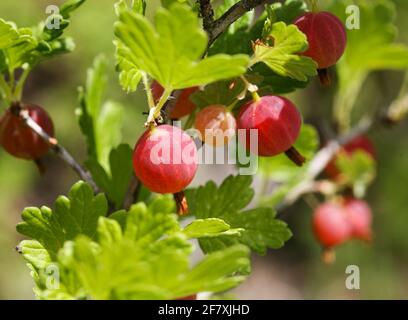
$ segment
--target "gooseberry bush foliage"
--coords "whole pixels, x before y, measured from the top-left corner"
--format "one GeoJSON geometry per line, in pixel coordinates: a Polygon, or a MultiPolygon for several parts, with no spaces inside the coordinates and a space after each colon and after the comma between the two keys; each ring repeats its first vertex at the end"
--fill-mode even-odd
{"type": "MultiPolygon", "coordinates": [[[[163,0],[157,9],[144,0],[117,1],[112,9],[116,11],[117,20],[112,29],[118,80],[126,95],[142,89],[146,95],[146,106],[134,106],[147,117],[145,123],[135,123],[146,130],[134,146],[123,143],[121,137],[122,105],[104,100],[107,83],[107,66],[114,59],[99,55],[88,71],[86,85],[80,88],[76,116],[87,145],[87,159],[76,162],[58,142],[51,121],[44,108],[25,101],[23,90],[28,74],[42,61],[74,50],[74,41],[63,33],[82,5],[93,5],[83,0],[68,0],[60,7],[60,11],[34,27],[17,27],[15,23],[0,19],[0,93],[6,109],[0,121],[0,143],[6,151],[16,157],[35,161],[41,170],[41,157],[51,149],[75,169],[81,178],[66,195],[58,197],[52,207],[25,208],[16,230],[26,238],[16,247],[27,263],[35,283],[34,292],[39,299],[169,299],[194,298],[200,292],[221,293],[238,286],[251,272],[250,253],[265,255],[269,249],[280,249],[292,236],[289,226],[277,217],[277,212],[297,200],[306,192],[315,194],[322,202],[314,211],[310,228],[324,249],[328,250],[351,239],[372,240],[372,210],[363,199],[376,174],[374,147],[359,126],[362,116],[356,117],[353,112],[361,86],[372,71],[384,69],[403,69],[408,67],[408,47],[395,43],[394,8],[388,0],[332,1],[323,13],[315,1],[287,0],[269,4],[265,1],[237,0],[201,1],[163,0]],[[301,105],[297,105],[286,95],[316,84],[318,75],[326,90],[335,89],[334,104],[314,106],[332,110],[339,139],[320,141],[317,129],[303,120],[301,105]],[[237,174],[228,176],[219,186],[213,180],[196,187],[190,186],[198,167],[198,152],[205,148],[223,148],[237,142],[233,155],[237,174]],[[357,2],[363,24],[360,29],[345,30],[347,6],[357,2]],[[239,162],[239,152],[257,163],[257,171],[250,174],[239,174],[248,163],[239,162]],[[200,249],[204,256],[194,265],[191,260],[191,253],[200,249]],[[61,23],[59,29],[49,29],[48,22],[57,20],[61,23]],[[199,139],[187,129],[193,128],[201,134],[199,139]],[[252,129],[258,134],[256,142],[250,139],[252,129]],[[153,152],[159,145],[166,146],[158,154],[153,152]],[[169,163],[159,162],[168,157],[169,163]]],[[[408,108],[402,102],[408,91],[405,85],[386,115],[388,122],[400,122],[408,108]]],[[[322,119],[331,124],[333,119],[322,119]]]]}

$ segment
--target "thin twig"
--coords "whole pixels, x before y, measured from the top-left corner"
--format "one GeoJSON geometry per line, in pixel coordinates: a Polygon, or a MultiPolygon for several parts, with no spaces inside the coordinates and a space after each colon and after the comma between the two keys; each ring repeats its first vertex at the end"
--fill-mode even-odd
{"type": "Polygon", "coordinates": [[[314,181],[317,177],[324,169],[342,146],[353,140],[355,138],[369,131],[373,124],[373,122],[367,119],[363,119],[353,130],[346,134],[330,141],[325,147],[320,150],[310,162],[309,166],[302,181],[293,188],[287,195],[278,208],[279,209],[289,206],[296,202],[301,196],[314,190],[314,181]]]}
{"type": "Polygon", "coordinates": [[[20,103],[16,102],[12,104],[10,109],[12,113],[20,117],[24,122],[30,129],[41,137],[45,142],[49,144],[51,148],[54,152],[57,155],[73,169],[80,177],[82,179],[89,184],[90,184],[96,194],[100,191],[89,172],[79,164],[67,150],[62,146],[58,142],[56,138],[52,137],[45,132],[30,116],[27,110],[22,107],[20,103]]]}
{"type": "Polygon", "coordinates": [[[211,23],[211,28],[206,30],[209,36],[209,46],[224,32],[226,31],[229,26],[241,17],[247,12],[255,8],[260,5],[269,2],[266,0],[241,0],[233,6],[218,19],[211,23]]]}
{"type": "Polygon", "coordinates": [[[138,197],[139,192],[141,187],[141,182],[133,175],[128,188],[123,204],[123,209],[127,210],[132,206],[138,197]]]}

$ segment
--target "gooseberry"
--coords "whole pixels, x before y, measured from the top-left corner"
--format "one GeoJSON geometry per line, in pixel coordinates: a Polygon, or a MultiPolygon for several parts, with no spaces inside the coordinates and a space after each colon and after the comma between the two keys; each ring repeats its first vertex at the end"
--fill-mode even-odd
{"type": "Polygon", "coordinates": [[[354,238],[366,241],[370,241],[372,238],[372,232],[371,228],[372,220],[372,212],[368,204],[364,201],[352,198],[347,198],[344,203],[344,207],[346,211],[347,219],[350,225],[353,238],[354,238]]]}
{"type": "Polygon", "coordinates": [[[141,137],[136,144],[133,155],[133,163],[135,174],[146,187],[153,192],[164,194],[167,193],[176,193],[180,192],[191,182],[195,175],[197,168],[197,149],[195,144],[191,137],[182,130],[176,127],[169,125],[161,125],[157,127],[149,128],[141,137]]]}
{"type": "MultiPolygon", "coordinates": [[[[11,109],[8,109],[0,120],[0,143],[7,152],[15,157],[30,160],[37,160],[46,154],[51,146],[36,133],[25,124],[23,119],[17,115],[13,113],[11,109]]],[[[54,136],[54,128],[53,123],[48,113],[41,107],[34,105],[25,105],[22,109],[27,111],[29,116],[50,136],[54,136]]]]}
{"type": "Polygon", "coordinates": [[[227,144],[231,138],[235,135],[236,129],[236,121],[233,115],[225,106],[221,105],[211,105],[206,107],[197,113],[194,126],[200,132],[202,140],[206,143],[213,146],[221,146],[227,144]]]}
{"type": "Polygon", "coordinates": [[[324,247],[329,248],[339,245],[350,239],[352,232],[345,210],[340,204],[330,202],[326,202],[317,207],[313,216],[313,230],[317,239],[324,247]]]}
{"type": "Polygon", "coordinates": [[[309,57],[316,61],[319,69],[326,69],[336,64],[343,54],[346,47],[347,37],[345,27],[338,17],[328,12],[308,12],[297,18],[294,23],[307,37],[310,48],[301,54],[309,57]]]}
{"type": "Polygon", "coordinates": [[[247,102],[241,109],[237,119],[238,125],[238,129],[246,129],[245,140],[246,147],[252,152],[262,156],[273,156],[284,152],[296,163],[300,165],[304,162],[304,158],[292,147],[299,135],[302,122],[300,113],[291,101],[281,96],[264,96],[257,99],[247,102]],[[250,133],[251,129],[258,129],[258,144],[251,143],[251,137],[250,133]]]}

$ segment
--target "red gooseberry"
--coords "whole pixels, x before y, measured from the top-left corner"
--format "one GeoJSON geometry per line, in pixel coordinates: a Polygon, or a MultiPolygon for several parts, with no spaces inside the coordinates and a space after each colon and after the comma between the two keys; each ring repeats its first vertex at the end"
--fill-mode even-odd
{"type": "MultiPolygon", "coordinates": [[[[191,94],[192,94],[198,90],[198,87],[193,87],[182,90],[180,94],[177,98],[172,110],[169,115],[171,119],[178,119],[188,115],[194,110],[196,106],[190,99],[191,94]]],[[[151,88],[153,97],[156,104],[164,92],[164,88],[156,81],[153,81],[151,88]]]]}
{"type": "Polygon", "coordinates": [[[198,166],[197,151],[196,145],[189,135],[179,128],[169,125],[162,125],[149,129],[143,134],[136,144],[133,155],[133,163],[135,174],[146,187],[151,191],[164,194],[167,193],[177,193],[181,191],[191,182],[195,175],[198,166]]]}
{"type": "Polygon", "coordinates": [[[199,112],[197,113],[194,126],[200,132],[202,140],[206,143],[213,146],[221,146],[227,144],[231,138],[235,135],[236,129],[236,121],[232,113],[223,105],[211,105],[204,108],[199,112]]]}
{"type": "Polygon", "coordinates": [[[352,236],[354,238],[366,241],[371,241],[372,237],[372,232],[371,228],[372,220],[372,212],[368,204],[364,201],[352,198],[345,199],[344,206],[346,213],[347,219],[351,228],[352,236]]]}
{"type": "Polygon", "coordinates": [[[237,119],[237,128],[246,130],[245,140],[246,146],[251,152],[256,153],[261,156],[273,156],[284,152],[296,163],[300,165],[304,162],[304,158],[292,147],[299,135],[302,122],[301,116],[299,112],[291,101],[281,96],[264,96],[257,99],[247,102],[241,109],[237,119]],[[258,129],[258,144],[251,143],[250,129],[258,129]]]}
{"type": "Polygon", "coordinates": [[[307,37],[310,48],[301,54],[309,57],[316,61],[319,69],[326,69],[336,64],[343,54],[346,47],[347,37],[345,27],[338,17],[328,12],[308,12],[297,18],[294,23],[307,37]]]}
{"type": "MultiPolygon", "coordinates": [[[[50,148],[49,144],[43,140],[40,136],[30,129],[19,116],[14,114],[9,108],[0,120],[0,143],[7,152],[15,157],[30,160],[37,160],[46,154],[50,148]]],[[[27,111],[29,115],[48,135],[53,136],[54,134],[54,128],[52,120],[46,111],[41,107],[34,105],[25,105],[22,109],[27,111]]]]}
{"type": "Polygon", "coordinates": [[[313,219],[313,231],[318,241],[326,248],[330,248],[341,244],[350,239],[352,231],[344,209],[340,204],[329,202],[321,204],[314,212],[313,219]]]}

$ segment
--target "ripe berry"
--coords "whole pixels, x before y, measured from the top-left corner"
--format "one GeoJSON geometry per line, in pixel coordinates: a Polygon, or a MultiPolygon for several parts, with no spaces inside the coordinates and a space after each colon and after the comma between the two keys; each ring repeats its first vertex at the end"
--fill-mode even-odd
{"type": "Polygon", "coordinates": [[[226,107],[222,105],[212,105],[203,109],[196,115],[195,122],[195,128],[200,132],[202,140],[206,143],[213,146],[221,146],[227,144],[236,131],[236,121],[234,117],[230,111],[226,107]]]}
{"type": "Polygon", "coordinates": [[[147,130],[142,136],[137,143],[133,155],[133,163],[135,174],[147,188],[154,192],[165,194],[166,193],[177,193],[183,190],[193,179],[197,169],[197,150],[194,141],[182,130],[176,127],[168,125],[162,125],[147,130]]]}
{"type": "Polygon", "coordinates": [[[344,154],[350,157],[354,152],[359,151],[363,151],[374,159],[376,154],[374,145],[373,144],[368,137],[362,135],[357,137],[342,147],[341,151],[329,162],[325,169],[326,174],[333,179],[338,179],[340,174],[340,170],[338,168],[336,164],[339,154],[344,154]]]}
{"type": "Polygon", "coordinates": [[[246,146],[252,152],[256,152],[256,147],[250,142],[250,129],[258,129],[258,148],[257,153],[261,156],[273,156],[284,152],[294,161],[300,165],[305,161],[296,151],[292,146],[299,135],[302,122],[300,114],[291,101],[283,97],[277,96],[265,96],[256,100],[248,102],[242,107],[238,116],[238,129],[246,129],[246,146]]]}
{"type": "Polygon", "coordinates": [[[344,209],[341,205],[334,203],[328,202],[322,204],[315,210],[313,218],[313,230],[315,235],[318,240],[324,247],[329,248],[336,246],[350,239],[352,232],[346,213],[344,209]]]}
{"type": "MultiPolygon", "coordinates": [[[[8,153],[18,158],[30,160],[37,160],[46,154],[50,148],[50,147],[40,136],[30,129],[18,115],[13,114],[9,108],[0,120],[0,143],[8,153]]],[[[47,112],[41,107],[33,105],[26,105],[22,110],[27,110],[29,115],[48,135],[53,136],[54,134],[54,129],[52,121],[47,112]]]]}
{"type": "Polygon", "coordinates": [[[344,207],[346,211],[347,219],[351,228],[352,236],[354,238],[366,241],[370,241],[372,238],[372,232],[371,228],[372,220],[372,212],[368,204],[364,201],[356,199],[350,198],[345,200],[344,207]]]}
{"type": "Polygon", "coordinates": [[[318,63],[318,69],[326,69],[336,64],[343,54],[345,50],[346,46],[347,37],[345,28],[342,22],[334,15],[328,12],[308,12],[296,19],[294,23],[307,37],[309,45],[309,49],[301,54],[309,57],[318,63]]]}
{"type": "MultiPolygon", "coordinates": [[[[178,97],[170,114],[170,119],[178,119],[190,114],[194,110],[196,106],[194,104],[190,99],[190,95],[197,91],[199,87],[193,87],[184,89],[178,97]]],[[[164,89],[157,81],[153,81],[151,88],[153,97],[156,103],[157,103],[164,91],[164,89]]]]}

